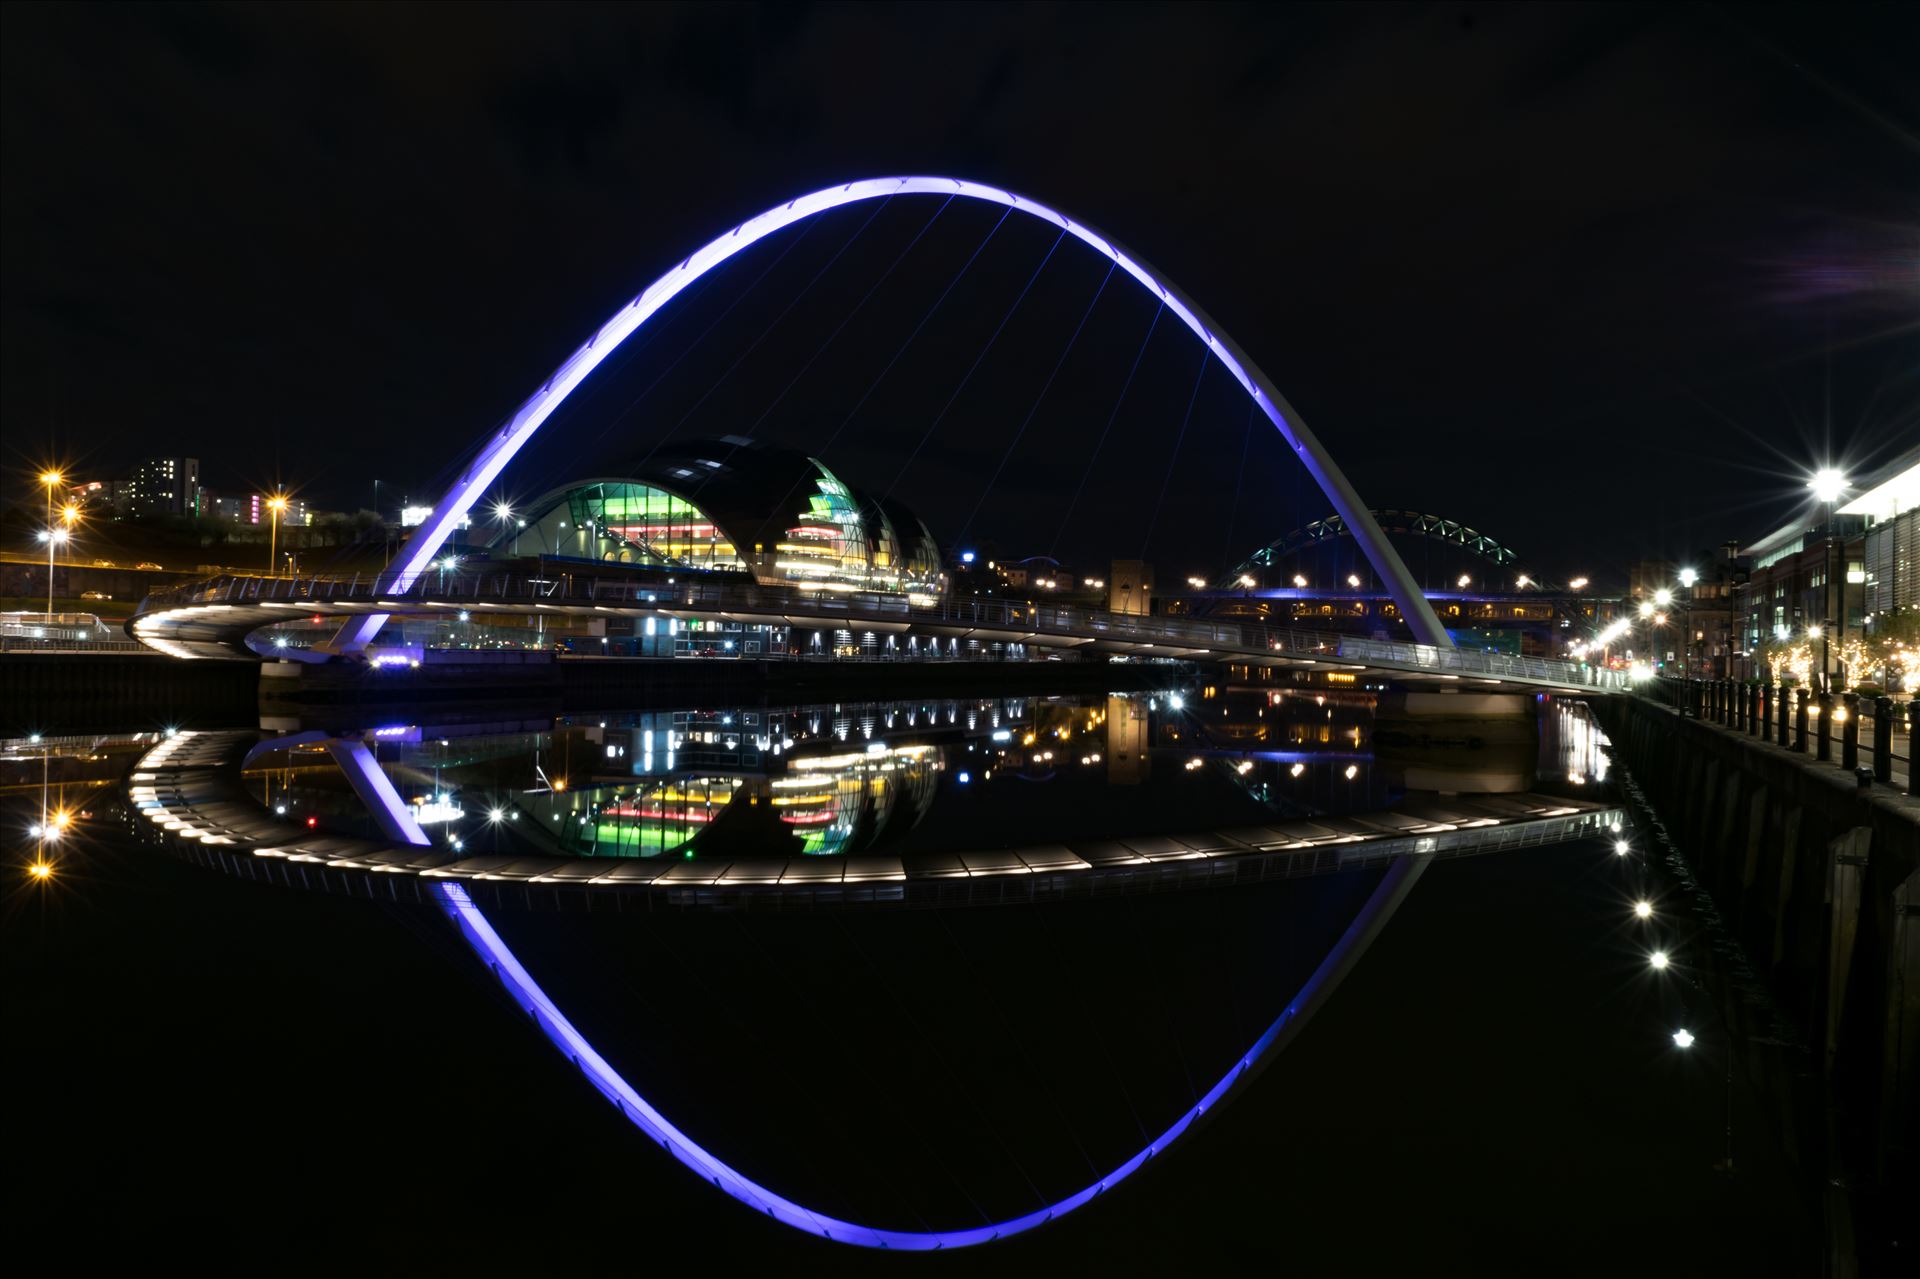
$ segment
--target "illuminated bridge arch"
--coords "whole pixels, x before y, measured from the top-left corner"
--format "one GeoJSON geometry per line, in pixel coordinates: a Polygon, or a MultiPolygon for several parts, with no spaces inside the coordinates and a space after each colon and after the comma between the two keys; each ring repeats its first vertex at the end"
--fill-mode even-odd
{"type": "MultiPolygon", "coordinates": [[[[1260,368],[1180,289],[1112,238],[1045,205],[1003,189],[953,178],[911,176],[866,179],[809,193],[757,215],[701,247],[646,288],[589,337],[513,415],[507,424],[485,441],[470,464],[433,508],[433,515],[415,534],[395,568],[401,590],[428,567],[442,546],[535,432],[611,353],[694,281],[765,237],[829,210],[868,200],[915,194],[979,200],[1049,222],[1101,254],[1157,298],[1206,345],[1288,442],[1357,541],[1420,642],[1452,649],[1452,640],[1375,519],[1322,444],[1260,368]]],[[[385,615],[371,614],[346,626],[333,646],[351,652],[363,648],[384,625],[385,615]]]]}
{"type": "MultiPolygon", "coordinates": [[[[1369,512],[1379,531],[1385,534],[1415,536],[1458,546],[1500,567],[1516,564],[1517,553],[1471,527],[1435,515],[1396,509],[1380,509],[1369,512]]],[[[1259,549],[1226,575],[1227,584],[1252,569],[1270,567],[1303,550],[1334,539],[1354,535],[1342,515],[1335,515],[1295,530],[1259,549]]]]}

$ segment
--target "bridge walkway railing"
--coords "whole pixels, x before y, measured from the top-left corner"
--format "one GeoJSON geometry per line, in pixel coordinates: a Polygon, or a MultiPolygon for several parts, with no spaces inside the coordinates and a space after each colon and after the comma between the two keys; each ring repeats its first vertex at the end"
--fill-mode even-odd
{"type": "Polygon", "coordinates": [[[963,626],[1087,641],[1109,640],[1257,659],[1264,655],[1364,665],[1380,665],[1476,679],[1516,679],[1610,690],[1625,688],[1624,673],[1568,661],[1437,646],[1256,623],[1127,614],[1042,602],[696,582],[662,582],[569,571],[539,577],[505,573],[429,571],[409,582],[396,574],[284,577],[224,576],[184,585],[148,598],[142,605],[142,615],[195,604],[232,605],[283,602],[390,604],[397,610],[434,603],[549,607],[559,612],[617,606],[801,618],[797,625],[842,619],[851,624],[907,624],[963,626]]]}

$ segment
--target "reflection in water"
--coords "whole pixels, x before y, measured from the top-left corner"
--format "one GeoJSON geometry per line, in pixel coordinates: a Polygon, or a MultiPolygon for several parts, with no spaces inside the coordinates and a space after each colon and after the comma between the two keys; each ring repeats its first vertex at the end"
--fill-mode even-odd
{"type": "MultiPolygon", "coordinates": [[[[881,852],[901,855],[1145,833],[1392,810],[1412,795],[1563,793],[1606,780],[1597,732],[1581,705],[1523,695],[1376,694],[1363,688],[1221,684],[1146,694],[610,712],[516,725],[485,722],[382,726],[365,735],[382,771],[436,841],[464,850],[580,858],[796,857],[881,852]]],[[[310,815],[320,828],[375,835],[319,742],[266,750],[247,773],[256,796],[285,816],[310,815]]]]}
{"type": "MultiPolygon", "coordinates": [[[[1155,1157],[1255,1076],[1343,977],[1436,854],[1570,838],[1557,813],[1597,823],[1596,795],[1606,777],[1600,739],[1580,707],[1527,697],[1392,695],[1351,687],[1216,684],[1134,695],[595,713],[553,721],[388,724],[342,740],[297,732],[264,745],[244,776],[254,795],[314,841],[203,826],[189,788],[168,780],[173,748],[155,749],[129,794],[159,830],[210,843],[256,842],[253,854],[366,871],[420,868],[413,899],[433,902],[545,1033],[626,1116],[679,1160],[758,1211],[836,1241],[908,1249],[965,1246],[1029,1229],[1086,1203],[1155,1157]],[[787,904],[881,902],[880,895],[813,898],[807,884],[838,881],[844,865],[892,859],[895,884],[1018,877],[1107,887],[1011,909],[786,913],[787,904]],[[664,887],[576,914],[517,909],[560,880],[664,887]],[[743,859],[779,859],[736,882],[800,887],[792,896],[706,896],[671,884],[715,884],[743,859]],[[773,911],[654,911],[653,905],[780,903],[773,911]],[[1209,882],[1221,891],[1144,897],[1113,894],[1209,882]],[[396,837],[441,851],[391,857],[396,837]],[[344,776],[333,761],[355,752],[370,764],[344,776]]],[[[224,759],[214,745],[187,745],[179,758],[224,759]]],[[[948,901],[894,887],[888,901],[948,901]]]]}

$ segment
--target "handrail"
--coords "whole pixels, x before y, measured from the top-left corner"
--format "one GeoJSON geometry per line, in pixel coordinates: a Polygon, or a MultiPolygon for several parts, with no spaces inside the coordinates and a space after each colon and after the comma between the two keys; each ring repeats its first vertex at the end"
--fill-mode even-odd
{"type": "Polygon", "coordinates": [[[567,570],[537,577],[507,573],[432,571],[410,580],[396,573],[286,577],[223,575],[177,586],[144,599],[135,618],[198,605],[289,602],[392,602],[394,606],[465,601],[554,608],[647,605],[662,611],[691,610],[816,618],[854,623],[935,622],[1092,640],[1106,638],[1183,649],[1226,649],[1248,658],[1258,654],[1361,664],[1385,662],[1442,674],[1492,678],[1514,677],[1608,689],[1625,688],[1625,674],[1570,661],[1458,649],[1267,624],[1129,614],[1028,600],[939,597],[713,582],[654,582],[567,570]]]}

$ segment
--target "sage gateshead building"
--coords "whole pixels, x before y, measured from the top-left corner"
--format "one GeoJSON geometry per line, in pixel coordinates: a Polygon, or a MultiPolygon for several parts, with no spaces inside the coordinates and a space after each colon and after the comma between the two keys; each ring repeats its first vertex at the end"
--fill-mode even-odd
{"type": "MultiPolygon", "coordinates": [[[[620,474],[575,480],[528,502],[501,503],[494,511],[489,541],[484,513],[474,524],[472,546],[494,559],[524,559],[619,566],[685,580],[694,575],[809,591],[891,593],[929,602],[946,593],[948,582],[939,546],[923,521],[902,503],[855,489],[814,456],[731,437],[661,447],[620,474]]],[[[795,633],[789,628],[716,621],[606,619],[603,632],[571,643],[609,654],[701,656],[885,656],[901,643],[893,635],[827,630],[795,633]]]]}
{"type": "Polygon", "coordinates": [[[660,448],[624,475],[575,481],[510,509],[487,551],[495,558],[533,557],[750,577],[761,584],[827,590],[939,595],[946,587],[940,549],[924,523],[901,502],[874,497],[845,483],[820,460],[792,450],[763,447],[736,436],[660,448]]]}

